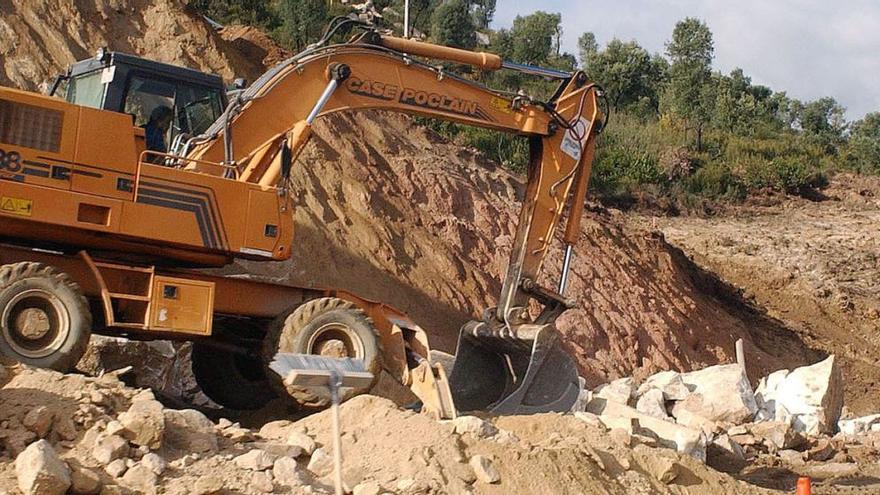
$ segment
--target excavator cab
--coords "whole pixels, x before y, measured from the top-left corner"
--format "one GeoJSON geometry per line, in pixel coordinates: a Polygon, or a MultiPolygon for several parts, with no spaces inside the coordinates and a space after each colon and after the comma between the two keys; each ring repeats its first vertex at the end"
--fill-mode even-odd
{"type": "Polygon", "coordinates": [[[155,109],[161,106],[171,109],[173,118],[164,140],[169,145],[202,133],[221,115],[227,104],[226,90],[223,81],[219,76],[154,61],[118,52],[101,49],[94,58],[80,61],[71,66],[66,74],[58,77],[50,92],[54,95],[60,91],[68,102],[87,107],[112,111],[132,115],[134,127],[144,127],[155,109]]]}

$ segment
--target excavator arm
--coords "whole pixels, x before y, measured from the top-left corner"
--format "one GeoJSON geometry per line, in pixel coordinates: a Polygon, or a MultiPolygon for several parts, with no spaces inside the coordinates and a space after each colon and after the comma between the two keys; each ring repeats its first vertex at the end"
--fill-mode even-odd
{"type": "Polygon", "coordinates": [[[371,30],[350,43],[315,46],[271,69],[229,105],[223,116],[203,135],[192,139],[183,151],[192,169],[217,174],[218,167],[204,167],[204,163],[222,163],[226,174],[233,174],[237,180],[281,189],[279,208],[286,209],[286,187],[293,162],[309,140],[315,119],[337,112],[370,109],[382,109],[436,118],[520,135],[530,139],[528,179],[511,256],[497,307],[487,310],[482,320],[469,323],[463,328],[451,381],[457,406],[464,410],[489,408],[502,412],[534,412],[568,407],[577,397],[577,369],[557,341],[554,321],[573,304],[564,297],[569,265],[577,238],[596,140],[603,116],[598,107],[599,87],[589,82],[583,72],[565,73],[503,62],[497,55],[467,51],[385,36],[371,30]],[[551,102],[540,102],[524,96],[495,91],[426,63],[423,59],[436,59],[472,65],[483,70],[510,68],[560,80],[560,86],[551,102]],[[565,259],[557,288],[539,287],[539,275],[566,205],[572,199],[564,237],[565,259]],[[535,318],[529,314],[532,299],[544,308],[535,318]]]}

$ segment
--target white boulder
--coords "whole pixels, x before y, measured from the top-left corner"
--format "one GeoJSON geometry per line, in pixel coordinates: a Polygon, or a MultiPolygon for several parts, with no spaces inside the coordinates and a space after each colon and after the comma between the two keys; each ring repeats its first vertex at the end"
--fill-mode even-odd
{"type": "Polygon", "coordinates": [[[15,470],[19,489],[26,495],[63,495],[71,485],[70,472],[68,467],[58,456],[49,442],[42,439],[28,446],[15,460],[15,470]]]}
{"type": "Polygon", "coordinates": [[[841,413],[843,402],[843,376],[833,354],[825,360],[810,366],[801,367],[789,372],[785,370],[778,371],[761,380],[755,394],[760,410],[758,420],[777,420],[783,409],[791,416],[792,425],[796,431],[814,436],[826,433],[833,433],[841,413]]]}
{"type": "Polygon", "coordinates": [[[672,409],[672,415],[677,418],[681,415],[681,411],[687,411],[710,421],[738,424],[751,421],[758,409],[755,398],[744,369],[737,364],[713,366],[700,370],[680,375],[682,381],[691,392],[686,398],[677,402],[672,409]]]}

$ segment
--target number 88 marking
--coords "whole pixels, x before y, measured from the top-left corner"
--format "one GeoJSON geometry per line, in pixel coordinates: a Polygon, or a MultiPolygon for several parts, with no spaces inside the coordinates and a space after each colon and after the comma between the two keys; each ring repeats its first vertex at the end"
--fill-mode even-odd
{"type": "Polygon", "coordinates": [[[21,170],[21,155],[17,152],[13,151],[8,153],[0,149],[0,170],[7,170],[11,172],[17,172],[21,170]]]}

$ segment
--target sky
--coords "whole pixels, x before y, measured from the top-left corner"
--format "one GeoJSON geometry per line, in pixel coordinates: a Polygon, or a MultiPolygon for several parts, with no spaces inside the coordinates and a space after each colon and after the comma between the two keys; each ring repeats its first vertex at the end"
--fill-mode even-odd
{"type": "Polygon", "coordinates": [[[807,101],[830,95],[847,108],[847,117],[852,120],[861,119],[866,113],[880,111],[880,1],[876,0],[622,0],[498,0],[493,27],[509,27],[517,15],[526,15],[538,10],[561,13],[563,25],[563,50],[577,54],[577,38],[584,32],[593,31],[601,47],[615,37],[626,41],[635,39],[650,52],[662,53],[676,22],[688,16],[700,18],[707,23],[714,35],[715,47],[715,68],[726,73],[739,66],[757,84],[764,84],[776,91],[786,91],[788,96],[807,101]]]}

